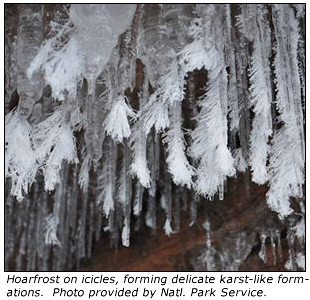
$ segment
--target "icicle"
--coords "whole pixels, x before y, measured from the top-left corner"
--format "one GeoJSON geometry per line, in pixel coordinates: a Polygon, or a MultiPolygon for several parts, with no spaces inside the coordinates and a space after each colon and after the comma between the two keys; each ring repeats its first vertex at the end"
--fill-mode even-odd
{"type": "Polygon", "coordinates": [[[175,232],[179,232],[180,230],[180,199],[180,195],[178,195],[175,191],[175,194],[173,198],[175,203],[173,213],[174,211],[174,230],[175,232]]]}
{"type": "Polygon", "coordinates": [[[27,199],[21,203],[17,203],[16,210],[17,208],[18,212],[19,219],[15,220],[14,224],[14,228],[18,237],[17,249],[17,253],[14,255],[15,261],[15,270],[22,271],[20,270],[25,270],[26,264],[27,242],[27,226],[26,226],[29,221],[29,216],[31,212],[30,203],[27,199]]]}
{"type": "MultiPolygon", "coordinates": [[[[67,241],[71,241],[70,236],[70,218],[68,217],[68,211],[71,214],[71,209],[68,210],[68,201],[72,205],[74,200],[72,198],[72,186],[67,188],[67,184],[62,184],[62,198],[66,198],[66,201],[61,201],[61,206],[59,216],[59,238],[62,242],[62,246],[58,249],[59,255],[63,259],[58,260],[57,270],[64,270],[70,267],[70,257],[72,254],[70,250],[71,243],[67,241]]],[[[63,182],[69,182],[68,173],[71,176],[72,169],[71,166],[66,166],[62,175],[63,182]]],[[[73,213],[76,208],[72,208],[73,213]]]]}
{"type": "Polygon", "coordinates": [[[31,185],[34,181],[38,166],[37,163],[34,148],[33,132],[31,127],[27,121],[16,113],[16,111],[13,111],[5,116],[5,174],[6,178],[11,178],[11,194],[16,197],[19,202],[23,199],[23,193],[27,194],[31,185]]]}
{"type": "MultiPolygon", "coordinates": [[[[120,174],[119,178],[118,179],[119,183],[118,196],[118,202],[122,205],[124,206],[126,204],[127,192],[127,179],[126,181],[127,175],[127,168],[126,163],[127,157],[125,157],[125,154],[126,150],[124,149],[123,158],[120,174]]],[[[124,148],[127,147],[124,144],[124,148]]]]}
{"type": "Polygon", "coordinates": [[[80,169],[78,181],[79,185],[85,194],[87,192],[89,183],[89,172],[91,164],[91,159],[89,155],[85,155],[80,169]]]}
{"type": "Polygon", "coordinates": [[[226,72],[223,65],[223,58],[221,52],[216,48],[224,45],[216,42],[217,36],[221,36],[221,32],[212,33],[212,30],[221,31],[221,25],[218,20],[214,19],[216,8],[214,5],[209,5],[200,8],[203,16],[205,33],[204,38],[205,47],[210,61],[209,66],[209,80],[206,93],[202,98],[200,104],[201,110],[197,118],[197,126],[192,132],[192,139],[191,154],[193,158],[199,161],[199,165],[197,169],[197,179],[195,188],[197,192],[205,196],[211,197],[218,191],[223,189],[223,183],[226,176],[232,176],[236,173],[233,164],[233,159],[230,152],[227,147],[227,123],[226,119],[227,111],[227,91],[225,86],[227,86],[226,72]]]}
{"type": "Polygon", "coordinates": [[[148,227],[155,230],[156,228],[156,210],[155,199],[153,195],[149,193],[147,200],[147,210],[145,218],[145,222],[148,227]]]}
{"type": "Polygon", "coordinates": [[[249,141],[251,126],[250,122],[249,101],[249,93],[247,71],[248,66],[249,62],[249,53],[247,45],[247,38],[251,40],[253,36],[251,29],[253,27],[252,16],[255,15],[255,5],[240,5],[241,15],[237,17],[237,26],[238,32],[235,27],[236,26],[232,26],[232,34],[234,42],[235,48],[236,74],[238,95],[239,119],[239,128],[238,132],[240,140],[241,147],[243,151],[243,155],[246,161],[248,161],[249,155],[249,147],[250,143],[249,141]]]}
{"type": "Polygon", "coordinates": [[[119,205],[115,205],[115,207],[114,211],[110,212],[109,219],[109,221],[107,231],[108,229],[111,233],[111,245],[117,249],[118,248],[119,240],[119,227],[117,221],[118,223],[118,215],[120,212],[120,210],[119,205]]]}
{"type": "Polygon", "coordinates": [[[166,28],[164,25],[164,12],[162,7],[158,4],[144,6],[144,14],[142,14],[142,27],[140,37],[140,56],[146,68],[151,85],[156,89],[155,93],[151,95],[149,103],[142,112],[142,117],[144,125],[144,130],[147,135],[152,127],[155,126],[156,131],[159,132],[169,126],[168,108],[176,101],[182,101],[183,97],[184,73],[179,71],[178,62],[176,56],[175,50],[169,46],[166,28]],[[150,8],[153,12],[154,16],[150,22],[144,17],[150,8]],[[161,41],[154,43],[155,35],[161,41]]]}
{"type": "Polygon", "coordinates": [[[195,79],[193,73],[190,73],[188,79],[188,97],[190,108],[190,114],[192,120],[198,113],[196,102],[197,101],[195,93],[195,79]]]}
{"type": "Polygon", "coordinates": [[[261,249],[259,253],[259,256],[263,261],[265,263],[267,262],[266,251],[266,239],[267,237],[265,233],[261,233],[260,235],[261,245],[261,249]]]}
{"type": "Polygon", "coordinates": [[[223,179],[227,176],[232,176],[236,173],[233,164],[234,162],[230,152],[227,147],[227,126],[226,119],[223,118],[223,113],[221,108],[220,77],[221,73],[217,74],[218,70],[210,71],[210,80],[208,84],[209,88],[207,93],[202,99],[201,104],[201,110],[198,116],[198,122],[197,126],[192,132],[192,138],[191,155],[196,159],[200,161],[197,171],[196,191],[199,193],[206,196],[211,197],[216,193],[219,188],[223,188],[223,179]]]}
{"type": "Polygon", "coordinates": [[[225,48],[225,61],[229,68],[229,72],[228,95],[228,104],[229,116],[230,120],[229,127],[230,131],[234,131],[238,130],[239,126],[239,118],[238,111],[239,113],[238,101],[237,80],[236,76],[235,53],[234,54],[235,40],[234,36],[232,33],[232,28],[234,27],[231,20],[231,13],[230,4],[225,4],[224,15],[224,28],[223,28],[225,48]]]}
{"type": "Polygon", "coordinates": [[[169,236],[174,233],[174,232],[171,227],[170,220],[167,218],[164,225],[164,228],[163,228],[166,235],[169,236]]]}
{"type": "MultiPolygon", "coordinates": [[[[144,187],[149,188],[151,183],[150,171],[148,167],[146,156],[146,143],[147,137],[143,131],[143,125],[140,118],[133,127],[133,133],[132,137],[130,141],[130,145],[133,152],[133,161],[131,165],[131,173],[138,178],[139,181],[144,187]]],[[[149,95],[149,90],[148,92],[149,84],[148,79],[146,73],[144,73],[144,76],[142,88],[142,92],[139,98],[139,109],[142,110],[145,106],[147,102],[149,95]]]]}
{"type": "Polygon", "coordinates": [[[124,220],[124,226],[122,232],[122,242],[123,246],[129,247],[130,243],[130,224],[128,219],[126,217],[124,220]]]}
{"type": "Polygon", "coordinates": [[[140,215],[142,211],[142,204],[144,188],[139,182],[138,183],[137,181],[135,190],[136,192],[133,205],[133,212],[135,216],[140,216],[140,215]]]}
{"type": "Polygon", "coordinates": [[[177,53],[185,47],[185,46],[193,41],[192,37],[189,31],[187,30],[191,25],[192,20],[194,16],[194,4],[186,4],[182,5],[174,4],[168,4],[163,6],[164,10],[164,15],[167,28],[167,34],[169,41],[174,49],[177,53]],[[181,30],[174,30],[178,28],[181,30]]]}
{"type": "Polygon", "coordinates": [[[150,189],[148,189],[147,204],[147,210],[145,218],[145,222],[147,226],[153,229],[156,229],[156,211],[155,192],[155,188],[153,187],[150,189]]]}
{"type": "Polygon", "coordinates": [[[100,203],[97,202],[95,208],[95,219],[96,219],[94,227],[94,243],[99,242],[99,241],[101,237],[103,225],[104,218],[102,216],[102,212],[100,208],[101,208],[100,203]]]}
{"type": "Polygon", "coordinates": [[[130,230],[130,226],[131,204],[131,181],[128,175],[128,168],[130,161],[129,161],[127,140],[124,145],[123,160],[119,182],[118,201],[121,205],[123,210],[123,219],[122,240],[122,244],[127,247],[129,246],[130,230]]]}
{"type": "MultiPolygon", "coordinates": [[[[162,23],[161,4],[151,4],[149,5],[143,5],[143,9],[141,15],[139,34],[138,45],[138,55],[141,59],[146,68],[148,77],[152,86],[156,87],[159,78],[163,71],[161,67],[157,65],[162,62],[158,60],[158,55],[160,55],[162,48],[166,47],[163,41],[164,37],[163,32],[162,23]]],[[[163,54],[162,58],[166,57],[163,54]]]]}
{"type": "Polygon", "coordinates": [[[4,64],[5,70],[5,87],[4,85],[5,93],[5,113],[7,114],[10,109],[12,97],[13,92],[17,89],[17,69],[16,48],[17,44],[16,41],[16,34],[15,29],[18,18],[16,11],[10,11],[9,6],[4,6],[5,16],[5,46],[4,50],[5,58],[4,64]]]}
{"type": "Polygon", "coordinates": [[[89,204],[89,214],[87,220],[88,218],[88,236],[86,254],[87,258],[89,258],[89,260],[92,256],[93,238],[94,234],[93,235],[94,229],[94,203],[92,200],[89,204]]]}
{"type": "Polygon", "coordinates": [[[118,73],[119,89],[123,94],[128,87],[133,88],[132,84],[134,81],[136,63],[135,65],[136,53],[136,41],[133,35],[133,30],[130,26],[124,33],[121,37],[120,48],[120,58],[118,68],[118,73]]]}
{"type": "Polygon", "coordinates": [[[275,236],[272,234],[270,234],[270,240],[272,253],[273,259],[273,265],[276,265],[277,263],[277,256],[276,251],[275,236]]]}
{"type": "MultiPolygon", "coordinates": [[[[200,197],[196,194],[191,197],[191,199],[192,199],[190,204],[190,208],[191,220],[189,225],[190,227],[194,225],[196,223],[197,219],[197,203],[199,198],[200,197]]],[[[192,195],[192,192],[191,193],[192,195]]]]}
{"type": "Polygon", "coordinates": [[[76,233],[76,241],[77,253],[77,270],[79,267],[79,263],[80,259],[86,257],[86,230],[87,210],[88,197],[89,196],[85,195],[82,198],[82,202],[81,207],[79,211],[79,218],[76,233]]]}
{"type": "MultiPolygon", "coordinates": [[[[305,78],[305,65],[306,67],[305,60],[305,29],[304,31],[305,26],[300,26],[299,32],[298,51],[298,60],[299,60],[298,64],[299,70],[298,68],[300,79],[302,102],[303,115],[305,115],[305,92],[306,94],[305,87],[306,83],[305,78]]],[[[300,18],[299,23],[300,23],[304,22],[302,18],[304,18],[304,14],[305,6],[304,4],[299,4],[297,10],[297,18],[300,18]]]]}
{"type": "Polygon", "coordinates": [[[267,18],[267,9],[262,5],[256,8],[257,13],[255,17],[257,25],[258,26],[253,28],[255,36],[254,37],[254,49],[251,60],[251,67],[249,72],[251,87],[250,85],[251,101],[255,115],[253,122],[253,126],[250,138],[250,163],[252,171],[252,180],[259,184],[264,184],[268,179],[266,163],[270,149],[268,140],[272,133],[271,107],[272,97],[271,83],[270,81],[271,77],[269,65],[269,59],[271,51],[271,45],[270,30],[267,18]]]}
{"type": "Polygon", "coordinates": [[[212,271],[216,270],[215,259],[215,250],[213,246],[212,245],[212,235],[211,226],[208,220],[206,220],[203,224],[203,228],[205,229],[206,233],[206,247],[203,254],[199,257],[199,260],[205,264],[206,266],[207,271],[212,271]]]}
{"type": "Polygon", "coordinates": [[[46,220],[46,225],[45,230],[46,232],[45,243],[48,244],[61,246],[61,244],[57,237],[56,231],[57,233],[57,227],[58,223],[53,214],[52,214],[48,216],[46,220]]]}
{"type": "Polygon", "coordinates": [[[46,249],[49,248],[45,243],[44,239],[43,230],[43,229],[46,224],[46,220],[47,210],[46,205],[47,207],[47,195],[45,192],[42,197],[42,199],[40,199],[40,205],[38,205],[39,212],[37,227],[35,233],[35,238],[37,241],[38,266],[39,267],[43,269],[41,270],[46,270],[47,266],[48,254],[46,253],[46,249]]]}
{"type": "Polygon", "coordinates": [[[276,230],[277,247],[278,251],[277,249],[277,254],[280,262],[282,262],[282,249],[281,236],[278,230],[276,230]]]}
{"type": "Polygon", "coordinates": [[[243,36],[247,38],[249,40],[253,40],[256,32],[255,27],[257,23],[252,21],[254,20],[258,9],[263,7],[258,7],[254,4],[247,4],[245,5],[240,5],[241,10],[240,15],[236,16],[237,22],[236,26],[237,25],[239,29],[243,36]]]}
{"type": "Polygon", "coordinates": [[[152,130],[152,134],[148,135],[147,146],[148,144],[147,154],[148,152],[148,161],[150,162],[151,168],[151,185],[149,189],[146,191],[148,191],[147,203],[146,224],[151,228],[156,230],[156,201],[155,196],[156,198],[157,182],[158,178],[157,176],[157,172],[159,157],[158,148],[158,143],[157,134],[153,131],[152,130]]]}
{"type": "MultiPolygon", "coordinates": [[[[184,84],[184,77],[187,76],[187,72],[192,71],[192,69],[188,67],[187,58],[188,57],[182,56],[184,48],[189,44],[190,44],[195,40],[190,30],[187,29],[191,27],[194,16],[194,4],[186,4],[182,5],[174,4],[168,4],[163,6],[163,12],[165,23],[166,28],[167,42],[175,52],[177,56],[178,63],[177,72],[177,81],[175,77],[175,81],[179,84],[179,87],[174,90],[170,92],[172,96],[171,98],[175,97],[176,101],[182,101],[184,94],[183,95],[184,84]],[[179,28],[179,30],[175,30],[175,28],[179,28]]],[[[171,70],[169,75],[172,76],[171,72],[174,72],[173,67],[174,69],[174,60],[171,64],[171,70]]],[[[170,83],[165,87],[166,89],[174,85],[170,83]]],[[[169,78],[165,78],[165,81],[169,80],[169,78]]],[[[173,55],[172,51],[172,53],[168,55],[173,55]]],[[[170,102],[173,104],[173,101],[170,102]]]]}
{"type": "Polygon", "coordinates": [[[84,76],[87,80],[89,89],[88,90],[88,94],[90,95],[94,93],[93,87],[95,81],[101,72],[104,66],[109,60],[113,49],[117,44],[119,35],[128,27],[132,20],[137,5],[130,4],[116,5],[92,4],[83,5],[77,4],[72,4],[70,11],[70,19],[76,27],[76,33],[75,33],[79,48],[83,54],[84,60],[84,76]]]}
{"type": "MultiPolygon", "coordinates": [[[[5,198],[5,241],[6,239],[5,246],[5,269],[6,271],[10,269],[9,264],[11,261],[14,251],[15,244],[14,237],[12,222],[14,210],[14,199],[11,195],[7,195],[5,198]]],[[[8,189],[8,185],[6,182],[5,187],[6,192],[8,189]]]]}
{"type": "Polygon", "coordinates": [[[115,171],[116,173],[116,159],[117,161],[116,152],[117,150],[114,143],[109,139],[107,142],[108,148],[106,152],[106,159],[104,163],[104,167],[102,168],[102,172],[99,176],[99,181],[97,189],[99,190],[98,201],[102,203],[103,213],[108,219],[110,212],[114,210],[115,188],[116,177],[115,171]]]}
{"type": "Polygon", "coordinates": [[[72,231],[76,228],[77,210],[78,187],[77,184],[78,179],[77,176],[77,170],[74,168],[72,176],[72,180],[71,193],[70,197],[67,198],[67,211],[71,213],[68,214],[69,221],[68,219],[68,224],[72,231]]]}
{"type": "Polygon", "coordinates": [[[158,134],[154,134],[153,140],[154,146],[153,165],[152,171],[153,181],[155,181],[159,179],[160,177],[160,164],[158,163],[160,160],[161,159],[160,154],[161,148],[160,150],[161,145],[160,142],[160,138],[158,134]]]}
{"type": "Polygon", "coordinates": [[[192,184],[192,177],[194,173],[193,167],[189,163],[185,154],[185,143],[181,125],[182,123],[182,118],[181,103],[177,101],[171,109],[172,111],[171,124],[170,129],[165,133],[164,137],[163,142],[168,144],[167,150],[168,154],[166,159],[168,166],[169,171],[172,175],[173,182],[177,185],[186,185],[189,189],[192,184]]]}
{"type": "Polygon", "coordinates": [[[54,247],[53,250],[57,252],[57,257],[63,257],[63,259],[55,259],[55,270],[63,270],[67,268],[66,263],[67,261],[66,256],[68,253],[66,248],[67,248],[66,224],[65,219],[66,208],[65,201],[62,200],[67,197],[66,193],[67,189],[64,183],[67,179],[68,169],[68,164],[63,169],[61,175],[61,181],[63,183],[58,186],[59,190],[60,191],[55,193],[55,207],[54,212],[55,218],[58,223],[57,229],[58,233],[57,236],[61,244],[61,247],[54,247]],[[57,211],[55,210],[57,205],[57,211]]]}
{"type": "Polygon", "coordinates": [[[24,270],[23,269],[23,256],[25,255],[26,241],[26,229],[24,228],[23,232],[20,239],[19,251],[17,255],[16,262],[15,270],[18,271],[24,270]]]}
{"type": "Polygon", "coordinates": [[[129,151],[128,146],[128,141],[125,146],[126,152],[125,150],[126,159],[127,173],[126,180],[128,188],[127,189],[128,191],[126,197],[126,204],[124,214],[125,218],[124,223],[124,228],[125,232],[122,236],[126,242],[125,245],[128,247],[130,243],[129,239],[130,239],[131,216],[131,209],[132,205],[131,201],[132,197],[132,180],[130,176],[128,176],[129,168],[131,162],[130,159],[129,151]]]}
{"type": "Polygon", "coordinates": [[[222,181],[219,186],[218,189],[219,199],[220,201],[224,200],[224,181],[222,181]]]}
{"type": "Polygon", "coordinates": [[[240,172],[246,172],[247,168],[247,164],[244,158],[242,153],[242,149],[240,148],[233,150],[234,164],[236,169],[240,172]]]}
{"type": "Polygon", "coordinates": [[[169,236],[169,235],[174,233],[173,229],[171,228],[172,214],[172,194],[171,177],[167,171],[165,174],[165,186],[164,193],[161,200],[163,209],[166,213],[166,221],[164,226],[164,230],[167,235],[169,236]]]}
{"type": "Polygon", "coordinates": [[[30,212],[27,230],[27,239],[26,252],[25,254],[27,258],[27,265],[25,269],[28,271],[31,271],[35,269],[34,263],[35,265],[36,249],[36,240],[33,239],[33,234],[35,226],[36,219],[35,214],[35,203],[31,203],[33,204],[30,207],[30,212]]]}
{"type": "Polygon", "coordinates": [[[61,182],[60,182],[55,193],[55,200],[53,212],[46,218],[45,237],[45,243],[51,245],[56,245],[60,247],[61,246],[61,242],[59,240],[57,236],[57,229],[60,222],[59,217],[62,200],[62,186],[61,182]]]}
{"type": "MultiPolygon", "coordinates": [[[[106,100],[105,94],[103,91],[103,95],[99,96],[95,94],[95,86],[94,91],[91,95],[88,95],[87,100],[87,122],[86,129],[84,134],[85,144],[86,144],[87,152],[91,158],[96,167],[98,163],[102,156],[102,146],[104,138],[104,131],[102,127],[103,118],[102,115],[102,110],[104,106],[103,100],[106,100]]],[[[100,80],[97,80],[97,88],[100,80]]]]}
{"type": "Polygon", "coordinates": [[[39,211],[41,206],[43,206],[42,202],[42,198],[40,196],[40,192],[39,187],[38,185],[34,187],[33,192],[33,199],[31,211],[33,212],[33,216],[30,219],[31,226],[28,227],[28,234],[27,241],[28,239],[27,248],[27,255],[28,259],[27,264],[27,270],[30,271],[34,271],[38,267],[39,251],[40,239],[42,239],[42,232],[39,237],[39,239],[36,235],[36,233],[39,221],[40,216],[39,211]]]}
{"type": "Polygon", "coordinates": [[[290,206],[290,197],[302,198],[302,186],[304,182],[304,147],[303,118],[301,104],[300,83],[297,64],[298,30],[298,23],[291,8],[287,5],[276,5],[272,7],[272,14],[276,37],[277,41],[275,49],[275,68],[277,91],[277,99],[276,104],[283,126],[276,132],[272,141],[269,172],[270,180],[269,182],[270,188],[266,195],[268,204],[272,210],[276,211],[281,219],[293,212],[290,206]]]}
{"type": "Polygon", "coordinates": [[[285,264],[285,268],[288,270],[293,271],[297,271],[296,261],[295,260],[295,253],[294,240],[294,236],[293,232],[289,231],[288,231],[287,235],[288,251],[289,257],[286,263],[285,264]]]}
{"type": "Polygon", "coordinates": [[[24,4],[20,6],[19,15],[19,19],[16,50],[18,74],[17,75],[17,89],[19,96],[18,113],[26,119],[30,116],[35,102],[39,100],[41,96],[43,87],[40,73],[38,72],[32,76],[31,81],[27,76],[27,70],[32,60],[37,53],[43,39],[43,32],[42,9],[40,4],[24,4]]]}

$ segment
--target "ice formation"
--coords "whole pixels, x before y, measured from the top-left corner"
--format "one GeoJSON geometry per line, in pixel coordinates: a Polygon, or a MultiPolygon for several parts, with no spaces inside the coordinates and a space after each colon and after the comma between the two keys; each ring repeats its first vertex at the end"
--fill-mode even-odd
{"type": "MultiPolygon", "coordinates": [[[[44,6],[36,4],[18,6],[17,32],[6,32],[6,71],[5,170],[8,205],[6,216],[9,223],[15,196],[19,201],[29,197],[25,211],[36,211],[36,220],[23,216],[12,233],[8,228],[6,252],[8,260],[14,255],[13,237],[19,234],[19,254],[16,258],[16,270],[21,268],[23,252],[30,255],[26,269],[31,270],[40,265],[41,270],[48,269],[49,262],[44,253],[50,251],[40,238],[41,231],[45,233],[45,243],[61,246],[54,250],[56,256],[65,255],[63,262],[53,262],[52,270],[75,266],[69,250],[74,248],[76,261],[90,256],[93,239],[100,239],[102,227],[111,232],[112,244],[117,245],[119,240],[129,247],[133,216],[141,222],[142,211],[146,211],[145,224],[152,228],[161,227],[168,236],[178,230],[180,208],[172,194],[187,189],[191,194],[191,225],[195,222],[197,215],[197,197],[224,199],[226,180],[250,169],[252,182],[269,187],[266,197],[267,204],[282,220],[296,214],[292,204],[303,202],[304,168],[304,84],[305,60],[302,26],[304,6],[284,4],[243,4],[239,5],[201,4],[150,4],[146,5],[120,4],[73,4],[60,13],[47,14],[44,6]],[[164,224],[157,225],[156,206],[159,198],[166,217],[164,224]],[[194,76],[198,72],[204,80],[204,87],[197,88],[194,76]],[[10,102],[15,89],[20,97],[15,108],[10,102]],[[35,233],[35,243],[26,243],[31,236],[32,229],[35,233]],[[84,193],[82,204],[77,202],[78,193],[84,193]],[[52,213],[48,201],[54,199],[52,213]],[[35,203],[40,197],[43,204],[35,203]],[[31,254],[35,247],[38,255],[31,254]],[[191,122],[191,128],[184,128],[191,122]]],[[[249,254],[248,242],[253,236],[241,232],[236,238],[237,243],[232,258],[223,252],[220,259],[226,270],[237,270],[240,262],[249,254]]],[[[273,252],[279,247],[278,232],[264,233],[260,234],[262,247],[259,256],[265,261],[265,240],[269,235],[273,252]]],[[[205,223],[208,239],[205,260],[209,270],[216,268],[211,259],[215,251],[211,245],[210,223],[205,223]]],[[[303,253],[291,250],[287,268],[294,269],[303,265],[303,253]]],[[[302,224],[297,223],[288,238],[289,244],[294,244],[294,237],[302,241],[302,224]]]]}

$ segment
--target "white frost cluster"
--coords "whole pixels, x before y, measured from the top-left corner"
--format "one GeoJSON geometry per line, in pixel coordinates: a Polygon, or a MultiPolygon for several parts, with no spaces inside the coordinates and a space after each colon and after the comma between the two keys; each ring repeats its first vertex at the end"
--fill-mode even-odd
{"type": "Polygon", "coordinates": [[[132,109],[128,106],[126,97],[120,96],[119,97],[111,109],[103,125],[105,128],[107,134],[110,135],[113,140],[118,143],[122,142],[123,140],[127,138],[131,135],[131,131],[130,126],[128,121],[128,117],[134,118],[135,114],[132,109]]]}

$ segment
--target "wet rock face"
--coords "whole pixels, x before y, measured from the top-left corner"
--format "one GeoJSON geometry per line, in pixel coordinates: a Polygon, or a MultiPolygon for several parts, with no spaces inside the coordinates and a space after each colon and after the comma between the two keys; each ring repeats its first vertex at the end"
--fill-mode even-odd
{"type": "Polygon", "coordinates": [[[131,6],[127,9],[101,6],[99,14],[95,6],[75,6],[70,17],[71,5],[5,4],[5,109],[6,117],[5,256],[5,270],[49,271],[64,270],[106,271],[294,271],[304,269],[305,242],[304,156],[304,14],[302,5],[147,5],[131,6]],[[104,49],[106,34],[111,42],[105,56],[101,58],[96,43],[104,49]],[[128,16],[118,25],[116,16],[118,11],[128,16]],[[116,29],[114,33],[106,28],[107,22],[116,29]],[[104,30],[97,34],[93,29],[100,25],[104,30]],[[82,39],[86,31],[93,34],[82,39]],[[32,78],[27,71],[31,64],[32,78]],[[88,17],[95,11],[95,18],[88,17]]]}

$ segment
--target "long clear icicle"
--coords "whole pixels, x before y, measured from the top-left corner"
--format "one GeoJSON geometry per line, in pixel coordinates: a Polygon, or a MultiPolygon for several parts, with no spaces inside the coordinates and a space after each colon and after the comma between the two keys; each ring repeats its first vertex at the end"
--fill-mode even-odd
{"type": "Polygon", "coordinates": [[[277,212],[280,218],[284,218],[292,212],[290,205],[290,197],[302,198],[302,186],[304,182],[304,145],[303,120],[301,100],[300,83],[298,68],[297,54],[299,34],[298,21],[289,5],[274,5],[272,8],[272,14],[276,39],[274,64],[275,68],[277,92],[276,104],[283,126],[275,132],[272,142],[270,158],[269,175],[271,178],[269,182],[270,188],[267,194],[267,202],[271,209],[277,212]]]}
{"type": "MultiPolygon", "coordinates": [[[[151,183],[151,178],[146,155],[146,147],[147,137],[143,130],[143,124],[140,118],[133,127],[133,133],[132,137],[130,141],[131,148],[133,152],[133,161],[131,165],[131,173],[136,176],[140,183],[146,188],[150,187],[151,183]]],[[[142,90],[139,97],[139,103],[140,111],[145,106],[148,100],[149,94],[149,84],[147,75],[144,71],[144,77],[143,81],[142,90]]]]}
{"type": "MultiPolygon", "coordinates": [[[[175,68],[175,64],[177,64],[177,80],[169,74],[169,77],[177,81],[179,87],[175,90],[171,92],[173,100],[170,100],[170,125],[169,129],[164,136],[163,142],[167,144],[167,149],[168,155],[166,160],[168,165],[168,169],[172,176],[173,182],[178,185],[190,187],[192,183],[192,176],[194,175],[194,171],[187,159],[185,152],[185,141],[182,129],[182,102],[184,95],[184,83],[187,70],[181,67],[178,61],[172,60],[172,64],[171,71],[175,68]]],[[[187,44],[192,42],[192,37],[185,28],[190,27],[193,16],[193,5],[189,4],[185,5],[170,4],[164,7],[164,12],[166,27],[167,41],[175,53],[179,53],[187,44]],[[179,27],[181,30],[174,30],[175,27],[179,27]]],[[[172,84],[168,82],[168,86],[173,86],[172,84]]],[[[168,78],[166,80],[167,83],[168,78]]]]}
{"type": "Polygon", "coordinates": [[[259,184],[264,184],[268,180],[267,169],[267,160],[270,149],[268,142],[272,132],[271,107],[272,98],[271,79],[269,60],[271,52],[271,43],[270,30],[267,18],[267,8],[263,5],[258,5],[255,9],[256,13],[255,18],[256,21],[253,29],[254,41],[254,48],[251,59],[251,65],[249,73],[251,86],[250,85],[251,101],[255,115],[253,122],[250,138],[250,163],[252,171],[252,180],[259,184]]]}
{"type": "Polygon", "coordinates": [[[43,39],[43,27],[42,6],[39,4],[24,4],[20,6],[18,30],[17,37],[16,53],[17,57],[17,90],[19,97],[18,113],[26,118],[30,116],[33,107],[36,101],[38,101],[41,96],[43,87],[42,76],[40,72],[36,72],[31,79],[28,78],[27,71],[31,63],[38,51],[43,39]]]}
{"type": "MultiPolygon", "coordinates": [[[[196,189],[198,193],[211,198],[216,193],[223,190],[224,182],[226,176],[232,176],[236,173],[233,165],[234,161],[227,146],[227,122],[226,118],[227,112],[227,93],[223,87],[227,84],[226,73],[224,65],[223,57],[218,47],[223,47],[223,44],[217,42],[217,37],[221,35],[222,24],[215,18],[217,7],[213,5],[202,6],[201,13],[204,21],[203,25],[205,30],[205,47],[207,51],[209,61],[207,93],[200,100],[201,110],[197,117],[197,126],[192,133],[192,142],[191,151],[192,157],[200,161],[197,171],[196,189]]],[[[222,193],[220,193],[220,198],[222,198],[222,193]]]]}
{"type": "Polygon", "coordinates": [[[238,94],[237,86],[236,69],[235,54],[234,52],[235,38],[233,34],[233,26],[231,18],[231,9],[229,4],[226,4],[223,12],[225,17],[224,18],[224,28],[223,28],[225,47],[225,61],[227,66],[229,66],[229,72],[228,95],[228,106],[230,122],[230,127],[229,127],[231,131],[237,131],[239,128],[239,117],[238,94]]]}

